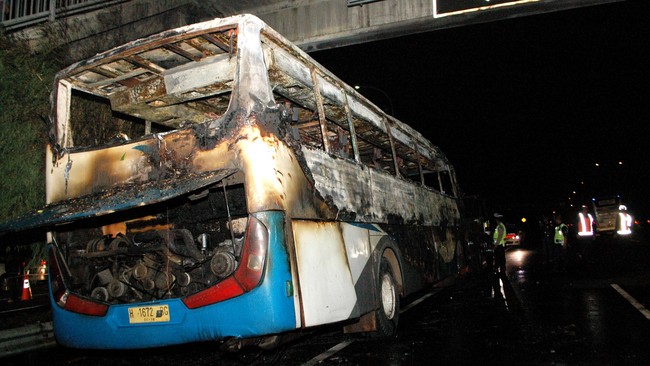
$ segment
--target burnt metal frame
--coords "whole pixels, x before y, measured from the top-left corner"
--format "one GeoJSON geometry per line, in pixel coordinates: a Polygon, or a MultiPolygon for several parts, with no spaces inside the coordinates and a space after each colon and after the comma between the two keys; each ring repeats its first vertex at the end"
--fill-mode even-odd
{"type": "MultiPolygon", "coordinates": [[[[156,82],[181,70],[189,71],[197,67],[204,68],[219,56],[222,63],[233,60],[239,30],[237,25],[213,22],[216,26],[194,25],[163,33],[119,47],[72,66],[58,74],[56,87],[73,88],[110,99],[113,104],[135,103],[150,110],[163,109],[170,106],[192,115],[191,105],[205,103],[205,98],[220,94],[210,90],[208,86],[191,89],[191,93],[171,94],[162,83],[158,88],[156,82]],[[156,56],[157,49],[166,51],[160,56],[156,56]],[[124,71],[121,62],[128,64],[124,71]],[[172,68],[164,67],[171,62],[172,68]],[[205,40],[204,44],[194,44],[205,40]]],[[[285,68],[289,64],[297,62],[306,72],[301,80],[291,79],[298,87],[296,96],[288,89],[276,91],[281,95],[307,111],[318,113],[319,138],[326,153],[332,153],[328,138],[328,122],[346,130],[356,163],[362,163],[360,144],[378,147],[391,154],[393,175],[399,179],[401,164],[412,164],[408,171],[419,173],[419,185],[424,186],[424,170],[449,172],[453,189],[445,195],[458,196],[453,169],[441,152],[417,132],[396,119],[386,114],[351,87],[345,84],[271,29],[262,27],[260,34],[267,65],[265,69],[271,78],[272,68],[277,72],[290,72],[285,68]],[[285,65],[276,64],[282,55],[275,52],[285,53],[285,65]]],[[[67,115],[63,114],[64,121],[57,121],[57,96],[67,97],[67,93],[60,94],[55,91],[53,95],[54,109],[52,115],[54,159],[58,160],[68,148],[72,148],[71,141],[65,142],[67,115]],[[62,143],[57,154],[57,140],[62,143]]],[[[218,90],[236,93],[234,85],[219,84],[218,90]]],[[[431,187],[443,194],[442,178],[438,177],[438,189],[431,187]]],[[[153,122],[147,119],[147,125],[153,122]]]]}

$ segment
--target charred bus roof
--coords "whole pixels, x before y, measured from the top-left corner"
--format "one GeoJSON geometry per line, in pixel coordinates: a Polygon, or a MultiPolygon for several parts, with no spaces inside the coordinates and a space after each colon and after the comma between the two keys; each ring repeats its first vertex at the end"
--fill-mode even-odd
{"type": "MultiPolygon", "coordinates": [[[[318,109],[315,100],[322,98],[327,106],[322,118],[337,125],[354,124],[361,145],[393,149],[392,155],[402,156],[411,171],[446,171],[453,177],[453,168],[440,150],[411,127],[388,115],[253,15],[240,15],[177,28],[128,43],[69,66],[56,75],[51,99],[49,164],[54,168],[48,177],[47,207],[20,219],[1,225],[0,230],[21,230],[39,226],[59,224],[162,201],[200,189],[232,174],[236,169],[232,166],[196,168],[191,162],[204,137],[225,126],[223,122],[229,114],[249,115],[278,105],[274,93],[314,111],[318,109]],[[87,161],[70,159],[71,153],[102,149],[112,146],[126,146],[126,141],[74,141],[79,135],[70,125],[91,124],[96,120],[78,118],[74,111],[74,93],[86,94],[107,101],[110,112],[138,119],[146,126],[138,144],[131,142],[128,151],[137,150],[142,153],[127,171],[117,172],[97,154],[87,161]],[[92,169],[101,170],[78,190],[68,180],[71,167],[95,166],[99,160],[103,165],[92,169]],[[165,141],[176,148],[178,152],[170,152],[160,146],[165,141]],[[126,193],[121,190],[126,186],[139,186],[126,193]],[[400,143],[392,146],[391,139],[400,143]],[[173,183],[180,176],[185,177],[173,183]]],[[[124,160],[126,148],[109,151],[112,161],[124,160]]],[[[305,141],[318,138],[322,129],[305,129],[305,141]]],[[[396,162],[394,172],[399,175],[396,162]]]]}
{"type": "MultiPolygon", "coordinates": [[[[112,110],[176,129],[187,125],[210,122],[219,116],[213,111],[222,112],[229,107],[232,88],[242,83],[242,59],[237,59],[238,47],[259,47],[246,40],[239,42],[239,37],[259,40],[260,36],[247,34],[241,24],[254,22],[262,32],[261,39],[268,47],[288,53],[291,59],[298,58],[299,64],[277,55],[265,60],[269,69],[281,70],[290,78],[277,78],[275,87],[284,88],[284,92],[291,94],[291,86],[280,84],[298,81],[313,86],[308,78],[310,65],[317,70],[324,98],[328,98],[328,106],[342,108],[346,97],[354,114],[385,132],[388,124],[393,138],[410,147],[418,146],[418,153],[436,162],[437,169],[449,170],[449,163],[443,153],[414,129],[385,113],[282,36],[252,15],[241,15],[228,18],[218,19],[174,29],[131,42],[72,65],[57,74],[52,95],[51,132],[51,145],[60,148],[69,147],[65,130],[69,116],[65,108],[70,106],[59,98],[67,98],[68,88],[75,89],[110,100],[112,110]]],[[[292,99],[301,101],[300,95],[291,95],[292,99]]]]}

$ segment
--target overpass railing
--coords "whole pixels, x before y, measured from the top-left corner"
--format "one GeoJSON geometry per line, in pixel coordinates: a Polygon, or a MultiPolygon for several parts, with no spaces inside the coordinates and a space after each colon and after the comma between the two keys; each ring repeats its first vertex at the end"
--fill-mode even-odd
{"type": "Polygon", "coordinates": [[[48,21],[52,21],[56,19],[109,6],[118,3],[130,0],[0,0],[0,8],[2,11],[0,18],[0,23],[5,30],[10,31],[48,21]]]}

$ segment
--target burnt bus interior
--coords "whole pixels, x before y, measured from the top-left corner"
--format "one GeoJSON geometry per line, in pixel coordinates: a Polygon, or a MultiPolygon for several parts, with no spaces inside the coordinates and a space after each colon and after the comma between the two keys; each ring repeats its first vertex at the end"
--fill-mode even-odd
{"type": "MultiPolygon", "coordinates": [[[[59,227],[52,235],[65,254],[73,291],[106,303],[124,303],[183,296],[200,291],[231,275],[238,267],[248,220],[242,173],[234,173],[208,189],[164,202],[59,227]]],[[[213,122],[226,113],[232,93],[237,49],[237,33],[232,26],[221,29],[211,29],[188,38],[177,37],[154,45],[129,46],[128,51],[71,69],[63,78],[73,86],[69,116],[70,126],[61,144],[69,151],[81,151],[123,143],[205,122],[213,122]],[[205,71],[215,74],[206,78],[205,71]]],[[[398,121],[386,116],[379,124],[351,111],[347,100],[352,98],[381,116],[385,115],[350,88],[333,79],[265,32],[261,37],[266,57],[280,48],[311,67],[311,84],[297,79],[270,62],[269,77],[276,102],[288,110],[292,136],[307,148],[323,150],[336,157],[349,160],[448,195],[456,195],[453,172],[441,152],[429,145],[429,158],[422,153],[422,147],[409,146],[402,141],[417,141],[416,137],[396,138],[390,132],[398,121]],[[344,102],[320,94],[319,81],[326,80],[343,91],[344,102]]],[[[402,128],[400,133],[406,135],[409,131],[402,128]]]]}

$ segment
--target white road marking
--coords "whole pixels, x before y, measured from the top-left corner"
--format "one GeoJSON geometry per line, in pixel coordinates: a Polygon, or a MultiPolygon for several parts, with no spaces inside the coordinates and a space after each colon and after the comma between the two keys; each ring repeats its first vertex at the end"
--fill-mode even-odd
{"type": "MultiPolygon", "coordinates": [[[[340,343],[334,346],[303,364],[301,366],[312,366],[316,365],[330,357],[354,342],[353,340],[348,340],[340,343]]],[[[416,300],[411,303],[406,307],[400,310],[400,315],[414,307],[433,295],[440,291],[440,289],[434,289],[434,290],[424,295],[420,298],[416,300]]]]}
{"type": "Polygon", "coordinates": [[[420,304],[422,302],[436,293],[440,291],[440,289],[436,289],[424,295],[420,298],[414,301],[404,308],[400,310],[400,314],[401,314],[409,310],[413,307],[420,304]]]}
{"type": "Polygon", "coordinates": [[[611,287],[615,289],[618,293],[634,306],[641,314],[649,320],[650,320],[650,310],[647,309],[633,297],[619,286],[620,285],[615,284],[611,284],[611,287]]]}
{"type": "Polygon", "coordinates": [[[321,362],[330,357],[339,351],[350,345],[353,341],[350,340],[339,343],[328,350],[315,357],[309,361],[303,364],[303,366],[311,366],[316,365],[321,362]]]}

